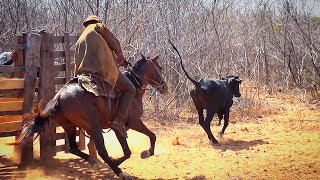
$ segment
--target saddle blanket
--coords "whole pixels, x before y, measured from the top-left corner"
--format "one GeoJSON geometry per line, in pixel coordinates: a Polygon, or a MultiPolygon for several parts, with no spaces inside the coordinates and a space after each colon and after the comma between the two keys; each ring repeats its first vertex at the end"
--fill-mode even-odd
{"type": "Polygon", "coordinates": [[[97,75],[93,74],[79,74],[81,75],[77,75],[78,83],[87,91],[92,93],[96,96],[102,96],[106,97],[115,98],[117,97],[117,93],[107,82],[103,80],[103,78],[97,75]]]}

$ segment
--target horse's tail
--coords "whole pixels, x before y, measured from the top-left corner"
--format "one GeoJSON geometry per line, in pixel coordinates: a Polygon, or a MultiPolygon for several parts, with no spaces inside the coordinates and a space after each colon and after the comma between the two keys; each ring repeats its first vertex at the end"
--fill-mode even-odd
{"type": "Polygon", "coordinates": [[[12,143],[8,143],[8,145],[17,145],[26,143],[26,142],[31,140],[33,141],[39,136],[40,132],[44,131],[45,128],[48,123],[52,118],[54,114],[58,111],[59,107],[59,100],[58,98],[54,98],[47,104],[45,110],[42,110],[41,106],[42,102],[42,100],[38,105],[38,113],[27,113],[23,115],[23,119],[26,123],[23,125],[20,136],[16,139],[16,141],[12,143]],[[35,138],[34,134],[36,134],[35,138]]]}
{"type": "Polygon", "coordinates": [[[176,51],[180,58],[180,63],[183,70],[188,79],[197,87],[201,87],[200,86],[199,82],[198,82],[189,76],[189,75],[185,69],[183,65],[182,58],[179,52],[172,42],[171,41],[169,38],[169,42],[174,49],[176,51]]]}

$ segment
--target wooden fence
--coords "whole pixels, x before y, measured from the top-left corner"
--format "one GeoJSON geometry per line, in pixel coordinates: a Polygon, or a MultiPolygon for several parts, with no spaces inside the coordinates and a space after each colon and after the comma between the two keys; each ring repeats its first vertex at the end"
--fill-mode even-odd
{"type": "MultiPolygon", "coordinates": [[[[43,32],[39,34],[35,33],[29,35],[25,34],[18,36],[17,44],[13,45],[0,45],[0,49],[9,50],[18,50],[18,59],[15,63],[15,67],[9,66],[0,66],[0,73],[12,73],[15,78],[9,79],[0,78],[0,93],[4,97],[0,98],[0,137],[14,136],[18,134],[21,128],[24,123],[21,119],[21,114],[35,112],[33,110],[39,99],[42,99],[45,104],[53,98],[58,88],[65,84],[72,76],[73,66],[71,62],[73,53],[71,45],[77,40],[77,36],[70,36],[66,33],[62,36],[54,36],[47,33],[43,32]],[[12,90],[18,96],[7,98],[4,94],[12,94],[12,90]]],[[[64,132],[57,132],[57,126],[55,122],[51,122],[45,133],[40,134],[40,159],[52,158],[58,152],[63,150],[67,151],[68,143],[64,132]],[[61,139],[65,139],[65,143],[56,147],[56,142],[61,139]]],[[[21,153],[21,162],[27,162],[33,158],[33,147],[32,143],[28,143],[20,147],[15,147],[15,153],[21,153]]],[[[81,150],[85,149],[85,137],[78,129],[79,140],[78,144],[81,150]]]]}

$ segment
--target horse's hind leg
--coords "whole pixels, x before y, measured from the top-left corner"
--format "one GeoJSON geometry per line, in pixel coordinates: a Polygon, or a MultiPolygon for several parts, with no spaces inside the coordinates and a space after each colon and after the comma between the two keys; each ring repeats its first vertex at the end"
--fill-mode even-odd
{"type": "Polygon", "coordinates": [[[74,125],[68,125],[70,126],[65,126],[63,127],[65,131],[67,134],[69,142],[69,152],[86,160],[90,163],[90,164],[95,166],[97,164],[97,160],[93,157],[87,154],[82,152],[79,148],[76,142],[76,126],[74,125]]]}
{"type": "Polygon", "coordinates": [[[141,158],[144,159],[154,155],[155,145],[156,139],[156,135],[147,128],[143,123],[140,118],[139,119],[133,120],[128,120],[128,122],[131,122],[128,125],[130,129],[132,129],[141,133],[144,134],[149,137],[150,141],[150,149],[142,152],[141,154],[141,158]]]}

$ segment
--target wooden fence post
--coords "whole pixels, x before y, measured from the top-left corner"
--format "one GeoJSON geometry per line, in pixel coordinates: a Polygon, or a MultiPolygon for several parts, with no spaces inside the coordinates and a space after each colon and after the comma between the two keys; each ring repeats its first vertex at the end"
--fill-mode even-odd
{"type": "MultiPolygon", "coordinates": [[[[55,80],[56,74],[54,69],[53,53],[54,49],[53,36],[45,32],[42,32],[41,35],[42,39],[41,50],[40,72],[39,83],[39,100],[43,100],[43,105],[45,105],[54,97],[55,93],[55,80]]],[[[56,154],[56,136],[55,138],[56,130],[56,125],[54,121],[50,121],[47,127],[45,132],[40,134],[40,159],[44,160],[53,158],[56,154]]]]}
{"type": "Polygon", "coordinates": [[[64,83],[66,83],[70,80],[71,76],[71,64],[70,47],[70,42],[69,33],[64,33],[64,44],[65,60],[65,76],[66,82],[64,83]]]}
{"type": "MultiPolygon", "coordinates": [[[[15,50],[17,53],[17,58],[15,62],[15,66],[21,66],[25,65],[25,60],[26,56],[25,58],[26,52],[25,52],[26,50],[24,49],[15,49],[15,50]]],[[[27,39],[28,37],[27,33],[22,33],[22,35],[17,36],[17,44],[25,44],[27,43],[27,39]]],[[[22,72],[14,72],[14,77],[18,78],[22,78],[24,76],[22,72]]]]}
{"type": "MultiPolygon", "coordinates": [[[[38,34],[33,33],[28,36],[27,43],[26,55],[25,66],[25,73],[24,80],[25,78],[24,87],[24,97],[23,110],[23,114],[28,113],[33,113],[34,101],[36,85],[37,75],[37,68],[39,67],[40,57],[40,52],[41,38],[39,34],[38,34]]],[[[21,146],[21,162],[22,164],[26,164],[32,161],[33,157],[33,143],[31,142],[27,142],[26,144],[21,146]]],[[[22,121],[22,126],[27,122],[23,121],[22,121]]]]}

